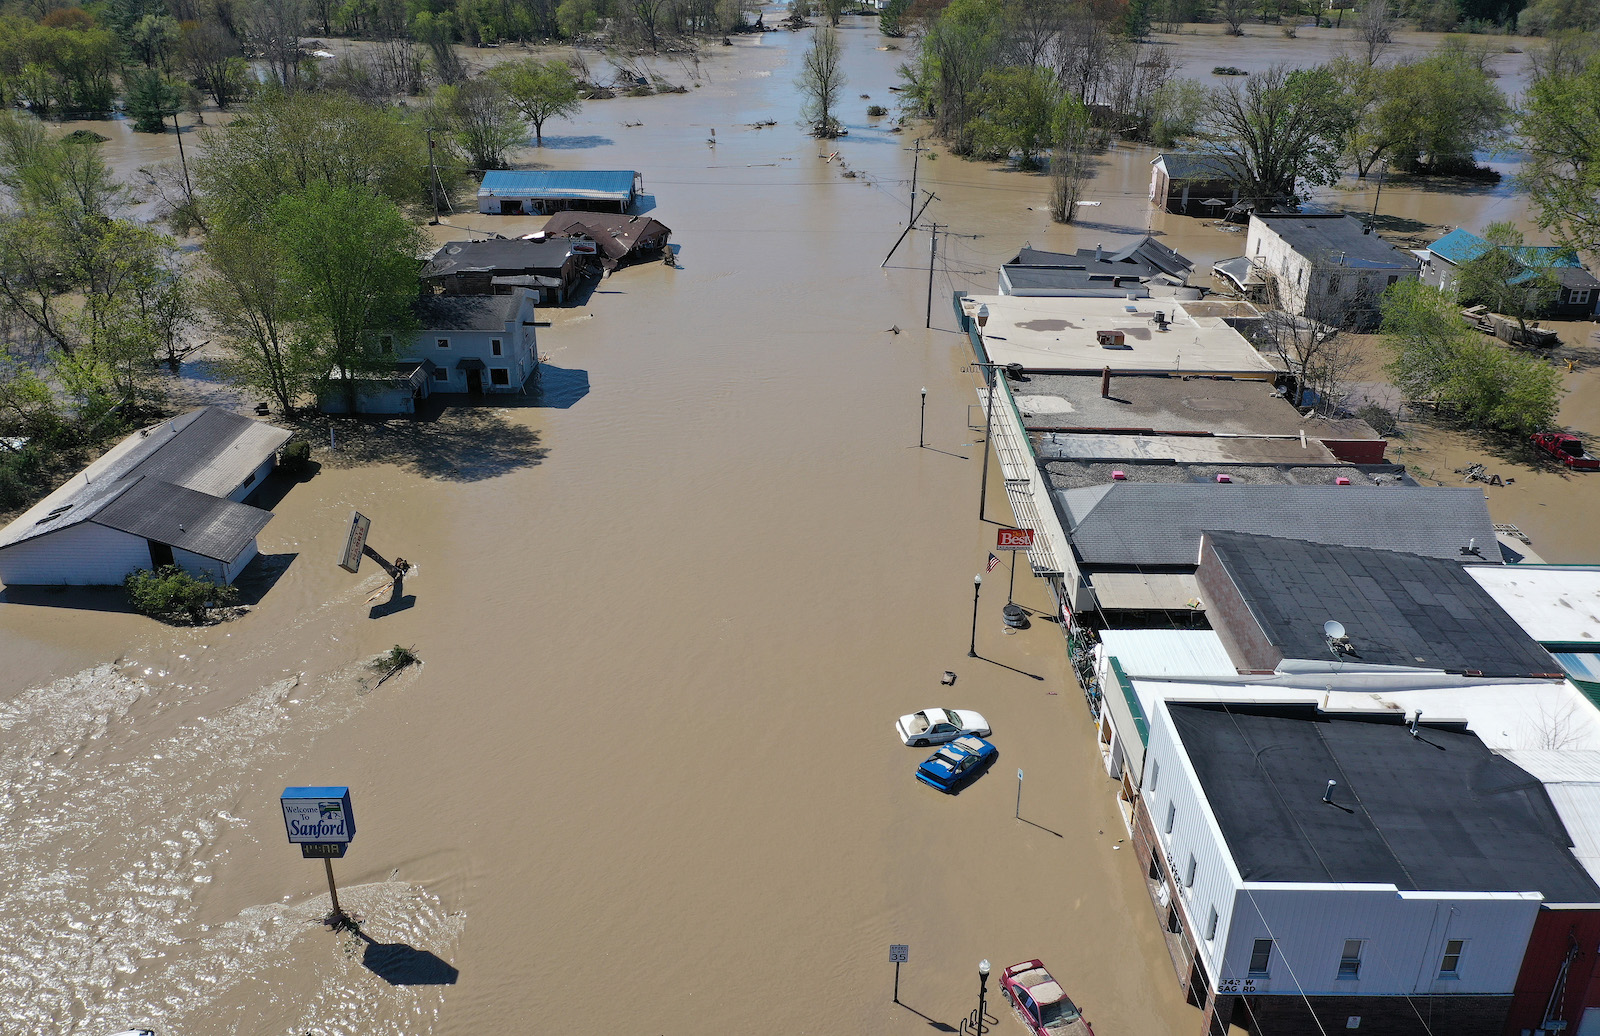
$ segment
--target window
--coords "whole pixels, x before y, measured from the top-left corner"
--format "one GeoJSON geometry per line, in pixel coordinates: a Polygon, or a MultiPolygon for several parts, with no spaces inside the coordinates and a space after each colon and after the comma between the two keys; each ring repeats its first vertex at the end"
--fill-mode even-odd
{"type": "Polygon", "coordinates": [[[1175,802],[1169,802],[1169,806],[1165,826],[1165,832],[1169,834],[1173,831],[1175,821],[1176,809],[1175,802]]]}
{"type": "Polygon", "coordinates": [[[1390,275],[1387,279],[1387,286],[1392,286],[1398,283],[1399,277],[1398,275],[1390,275]]]}
{"type": "Polygon", "coordinates": [[[1254,941],[1248,971],[1249,976],[1262,977],[1269,976],[1270,957],[1273,946],[1273,939],[1258,939],[1254,941]]]}
{"type": "MultiPolygon", "coordinates": [[[[1296,284],[1298,287],[1304,283],[1304,268],[1302,268],[1297,271],[1296,284]]],[[[1285,275],[1287,272],[1287,262],[1285,262],[1285,275]]]]}
{"type": "Polygon", "coordinates": [[[1447,940],[1440,970],[1440,978],[1454,979],[1458,977],[1459,964],[1464,948],[1465,940],[1447,940]]]}
{"type": "Polygon", "coordinates": [[[1214,906],[1210,909],[1206,932],[1206,940],[1210,941],[1215,939],[1217,929],[1219,921],[1219,915],[1214,906]]]}
{"type": "Polygon", "coordinates": [[[509,386],[509,373],[508,369],[502,368],[490,368],[490,381],[492,385],[509,386]]]}
{"type": "Polygon", "coordinates": [[[1181,919],[1175,907],[1170,905],[1166,922],[1166,930],[1173,934],[1181,934],[1183,929],[1181,919]]]}
{"type": "Polygon", "coordinates": [[[491,339],[491,347],[492,355],[499,356],[503,354],[501,339],[491,339]]]}
{"type": "Polygon", "coordinates": [[[1356,980],[1359,976],[1363,940],[1355,939],[1345,940],[1341,955],[1337,975],[1337,980],[1356,980]]]}
{"type": "Polygon", "coordinates": [[[1160,769],[1159,762],[1152,762],[1152,771],[1150,781],[1149,791],[1154,792],[1157,787],[1160,769]]]}
{"type": "Polygon", "coordinates": [[[380,337],[380,352],[383,354],[393,354],[393,337],[389,335],[385,335],[380,337]]]}
{"type": "Polygon", "coordinates": [[[1338,275],[1330,275],[1328,281],[1327,294],[1331,296],[1338,295],[1340,290],[1341,280],[1338,275]]]}
{"type": "Polygon", "coordinates": [[[448,368],[436,368],[433,373],[434,379],[440,382],[447,382],[450,376],[448,368]]]}
{"type": "Polygon", "coordinates": [[[1572,289],[1569,294],[1569,303],[1575,305],[1588,304],[1590,297],[1590,289],[1572,289]]]}
{"type": "Polygon", "coordinates": [[[1371,292],[1371,276],[1364,274],[1360,276],[1358,283],[1358,293],[1362,296],[1368,296],[1371,292]]]}
{"type": "Polygon", "coordinates": [[[1197,861],[1195,856],[1191,852],[1188,861],[1185,878],[1185,886],[1192,887],[1196,876],[1197,868],[1197,861]]]}
{"type": "Polygon", "coordinates": [[[448,338],[440,338],[435,341],[438,349],[450,349],[450,342],[448,338]]]}
{"type": "Polygon", "coordinates": [[[1153,851],[1151,855],[1148,877],[1150,881],[1159,881],[1161,877],[1161,872],[1158,854],[1153,851]]]}

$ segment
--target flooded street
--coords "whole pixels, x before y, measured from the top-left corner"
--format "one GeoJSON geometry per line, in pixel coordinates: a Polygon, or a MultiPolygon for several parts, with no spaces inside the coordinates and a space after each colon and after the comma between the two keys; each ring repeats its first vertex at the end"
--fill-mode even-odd
{"type": "MultiPolygon", "coordinates": [[[[714,56],[692,95],[593,103],[536,158],[556,166],[637,167],[681,250],[678,271],[657,264],[618,272],[578,308],[545,311],[546,397],[447,415],[421,452],[404,432],[350,432],[312,480],[289,488],[260,542],[277,579],[250,614],[213,628],[172,630],[122,613],[114,592],[39,592],[0,607],[9,664],[3,702],[0,993],[8,1033],[99,1033],[142,1023],[166,1033],[354,1033],[863,1031],[913,1033],[957,1025],[975,1005],[976,962],[1045,959],[1103,1034],[1190,1032],[1199,1015],[1183,1004],[1157,929],[1054,624],[1004,636],[1005,567],[985,577],[976,661],[966,657],[973,573],[980,572],[996,526],[977,521],[979,462],[967,416],[975,395],[962,337],[923,330],[927,235],[878,268],[903,223],[909,142],[870,127],[859,93],[886,100],[896,61],[870,26],[848,26],[851,136],[835,145],[862,178],[846,179],[795,126],[790,77],[805,38],[773,33],[714,56]],[[286,783],[349,783],[361,834],[335,871],[372,944],[325,931],[322,869],[285,844],[275,796],[286,783]],[[994,726],[1001,762],[962,796],[946,799],[911,778],[922,753],[895,743],[896,716],[939,704],[980,709],[994,726]],[[369,619],[374,568],[352,577],[333,565],[352,506],[373,517],[373,548],[415,561],[410,607],[369,619]],[[355,664],[395,644],[414,645],[425,666],[382,684],[355,664]],[[912,946],[895,1006],[888,943],[912,946]],[[920,387],[929,400],[928,448],[915,449],[920,387]]],[[[922,172],[975,185],[944,192],[929,216],[985,238],[958,242],[935,284],[935,327],[951,326],[948,294],[956,268],[1047,230],[1045,213],[1018,212],[1017,178],[944,159],[922,172]]],[[[1049,613],[1041,585],[1021,574],[1018,602],[1049,613]]],[[[472,214],[456,225],[518,230],[518,221],[472,214]]],[[[1005,517],[998,467],[991,466],[990,515],[1005,517]]]]}
{"type": "MultiPolygon", "coordinates": [[[[798,131],[792,77],[808,36],[774,33],[707,50],[689,95],[591,102],[526,159],[561,168],[636,168],[680,251],[677,270],[654,264],[618,271],[575,308],[543,310],[544,392],[503,407],[459,408],[431,427],[338,424],[341,450],[318,449],[318,474],[288,489],[260,540],[265,562],[247,615],[204,629],[171,629],[125,613],[115,591],[10,592],[0,607],[7,665],[0,702],[0,1029],[28,1036],[104,1033],[139,1023],[172,1034],[663,1033],[953,1031],[975,1006],[977,961],[1045,960],[1103,1036],[1196,1032],[1200,1014],[1183,1003],[1042,584],[1019,572],[1016,600],[1037,613],[1032,630],[1003,633],[1007,566],[984,576],[975,659],[967,658],[973,573],[981,572],[997,525],[978,521],[979,466],[967,341],[951,331],[950,291],[985,287],[1022,242],[1068,248],[1151,227],[1201,266],[1241,250],[1243,238],[1147,206],[1149,149],[1120,145],[1107,152],[1080,226],[1049,224],[1043,178],[924,155],[918,185],[939,195],[925,217],[951,227],[935,261],[931,331],[923,331],[929,235],[918,233],[879,269],[905,220],[912,142],[864,109],[887,104],[903,52],[884,51],[872,22],[847,20],[846,139],[822,145],[798,131]],[[366,938],[328,933],[322,868],[286,845],[276,796],[286,784],[350,784],[360,836],[335,871],[366,938]],[[912,779],[923,752],[898,745],[891,725],[903,713],[943,705],[980,710],[992,723],[1001,761],[958,798],[943,797],[912,779]],[[398,609],[371,608],[376,566],[352,577],[334,564],[352,507],[372,517],[371,546],[417,565],[398,609]],[[413,646],[425,665],[383,683],[362,662],[396,644],[413,646]],[[896,1006],[887,944],[911,945],[896,1006]],[[927,449],[917,449],[919,389],[927,387],[927,449]]],[[[1490,498],[1552,560],[1595,560],[1562,485],[1531,473],[1490,498]]],[[[525,232],[543,222],[467,213],[432,233],[525,232]]],[[[1434,222],[1427,191],[1385,187],[1382,210],[1434,222]]],[[[131,133],[112,150],[123,173],[160,155],[131,133]]],[[[1592,378],[1569,400],[1573,424],[1600,427],[1592,378]]],[[[990,465],[989,516],[1008,520],[998,465],[990,465]]],[[[1458,222],[1516,204],[1486,191],[1481,213],[1452,201],[1458,222]]],[[[997,1032],[1019,1031],[990,983],[997,1032]]]]}

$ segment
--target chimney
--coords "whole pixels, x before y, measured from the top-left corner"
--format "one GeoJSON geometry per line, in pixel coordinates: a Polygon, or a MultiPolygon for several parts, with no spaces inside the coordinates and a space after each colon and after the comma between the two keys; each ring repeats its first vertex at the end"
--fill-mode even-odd
{"type": "Polygon", "coordinates": [[[1327,781],[1326,790],[1321,800],[1325,803],[1332,804],[1332,796],[1338,781],[1331,779],[1327,781]]]}
{"type": "Polygon", "coordinates": [[[1103,368],[1101,383],[1101,394],[1102,398],[1109,398],[1111,379],[1111,372],[1108,365],[1103,368]]]}
{"type": "Polygon", "coordinates": [[[1126,475],[1124,470],[1120,469],[1114,469],[1111,474],[1112,480],[1115,481],[1121,481],[1126,480],[1126,475]]]}
{"type": "Polygon", "coordinates": [[[1413,737],[1419,737],[1419,730],[1420,718],[1423,712],[1419,708],[1415,713],[1412,720],[1410,728],[1410,732],[1413,737]]]}

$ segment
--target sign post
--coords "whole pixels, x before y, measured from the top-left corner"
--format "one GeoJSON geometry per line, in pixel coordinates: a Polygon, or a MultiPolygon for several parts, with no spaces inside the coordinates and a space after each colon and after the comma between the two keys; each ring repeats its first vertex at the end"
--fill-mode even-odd
{"type": "Polygon", "coordinates": [[[1020,800],[1024,776],[1024,771],[1019,768],[1017,772],[1018,786],[1017,798],[1015,816],[1016,819],[1020,819],[1020,800]]]}
{"type": "Polygon", "coordinates": [[[1013,604],[1016,561],[1016,552],[1030,550],[1033,544],[1034,529],[1014,529],[1004,528],[997,531],[996,550],[1012,551],[1011,560],[1010,583],[1008,589],[1008,605],[1013,604]]]}
{"type": "Polygon", "coordinates": [[[370,530],[371,520],[358,511],[352,511],[346,543],[339,565],[351,573],[357,573],[370,530]]]}
{"type": "Polygon", "coordinates": [[[891,944],[890,951],[890,961],[895,964],[894,996],[892,1002],[898,1004],[898,983],[900,975],[900,965],[909,960],[909,944],[891,944]]]}
{"type": "Polygon", "coordinates": [[[333,910],[326,922],[336,928],[346,927],[352,923],[340,905],[331,865],[332,858],[342,858],[355,833],[355,828],[349,788],[345,786],[303,786],[285,788],[280,800],[289,842],[300,845],[304,859],[323,859],[333,910]]]}

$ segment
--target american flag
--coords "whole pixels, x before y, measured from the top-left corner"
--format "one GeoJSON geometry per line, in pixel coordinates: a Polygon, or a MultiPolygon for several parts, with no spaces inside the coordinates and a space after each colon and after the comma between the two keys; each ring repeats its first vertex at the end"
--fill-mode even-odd
{"type": "Polygon", "coordinates": [[[1000,564],[1000,558],[992,552],[988,556],[987,571],[992,572],[994,568],[1000,564]]]}

